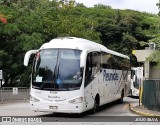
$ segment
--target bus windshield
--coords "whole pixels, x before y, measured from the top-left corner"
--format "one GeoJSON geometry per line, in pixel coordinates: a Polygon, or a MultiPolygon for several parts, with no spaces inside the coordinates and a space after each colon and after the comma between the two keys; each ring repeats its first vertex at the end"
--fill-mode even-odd
{"type": "Polygon", "coordinates": [[[40,50],[36,55],[34,61],[32,71],[32,88],[38,89],[40,90],[59,91],[69,91],[79,89],[81,85],[82,81],[83,68],[80,67],[80,56],[81,52],[80,50],[66,49],[43,49],[45,50],[40,50]]]}

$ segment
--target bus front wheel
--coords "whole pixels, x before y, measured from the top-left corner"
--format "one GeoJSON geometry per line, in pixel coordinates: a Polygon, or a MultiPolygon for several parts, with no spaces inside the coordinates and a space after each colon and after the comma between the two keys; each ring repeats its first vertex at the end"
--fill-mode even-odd
{"type": "Polygon", "coordinates": [[[130,89],[130,96],[133,96],[132,91],[132,89],[130,89]]]}
{"type": "Polygon", "coordinates": [[[99,106],[99,99],[97,95],[94,101],[94,105],[91,111],[92,114],[95,114],[99,106]]]}
{"type": "Polygon", "coordinates": [[[122,104],[123,102],[124,94],[124,90],[122,90],[120,100],[119,98],[119,103],[122,104]]]}

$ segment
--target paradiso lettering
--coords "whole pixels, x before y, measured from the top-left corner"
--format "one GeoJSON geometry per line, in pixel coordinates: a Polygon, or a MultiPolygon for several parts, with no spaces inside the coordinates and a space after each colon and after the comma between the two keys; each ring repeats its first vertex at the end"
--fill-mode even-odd
{"type": "Polygon", "coordinates": [[[118,73],[107,73],[106,70],[103,70],[103,81],[117,81],[118,79],[118,73]]]}

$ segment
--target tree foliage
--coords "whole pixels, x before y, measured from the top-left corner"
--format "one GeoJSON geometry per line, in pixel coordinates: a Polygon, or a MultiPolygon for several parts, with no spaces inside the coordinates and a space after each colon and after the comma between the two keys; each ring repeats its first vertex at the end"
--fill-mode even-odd
{"type": "Polygon", "coordinates": [[[31,67],[26,69],[23,65],[23,59],[26,51],[33,49],[37,49],[44,43],[49,41],[54,38],[59,37],[64,37],[69,36],[85,38],[96,42],[101,43],[110,49],[129,55],[131,55],[131,51],[134,49],[144,49],[145,45],[147,47],[149,42],[155,42],[158,48],[160,45],[160,29],[159,31],[160,23],[160,18],[156,15],[130,10],[117,10],[113,9],[109,6],[98,4],[91,8],[86,8],[83,4],[72,1],[67,2],[63,0],[59,1],[53,0],[52,1],[46,0],[0,0],[0,69],[2,69],[6,86],[29,86],[29,78],[31,71],[31,67]]]}

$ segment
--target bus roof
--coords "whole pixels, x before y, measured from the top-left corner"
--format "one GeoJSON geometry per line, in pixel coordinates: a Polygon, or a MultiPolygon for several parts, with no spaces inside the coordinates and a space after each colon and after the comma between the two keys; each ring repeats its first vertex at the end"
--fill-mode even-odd
{"type": "Polygon", "coordinates": [[[109,53],[115,55],[125,58],[129,59],[129,57],[120,53],[107,49],[106,47],[98,43],[88,40],[82,38],[70,37],[59,37],[61,38],[56,38],[51,40],[50,42],[46,43],[43,44],[40,49],[53,48],[65,48],[76,49],[90,51],[101,51],[109,53]]]}

